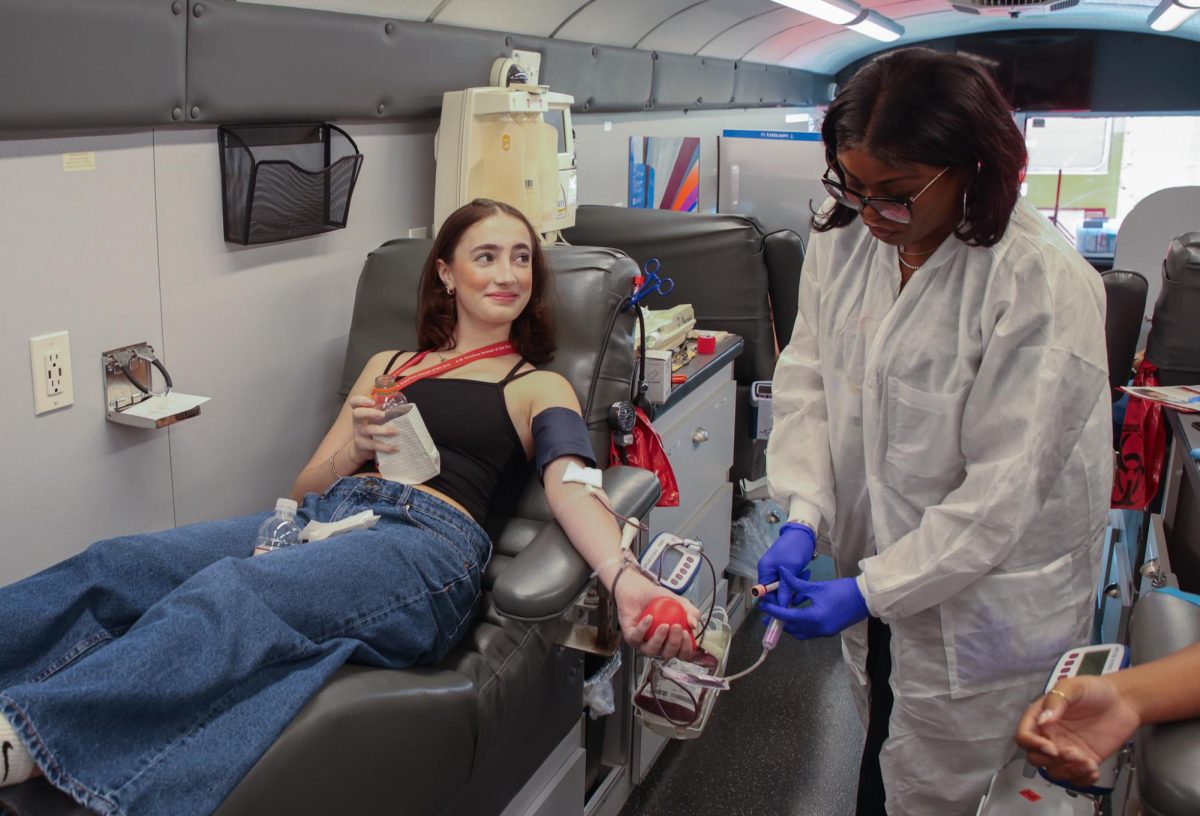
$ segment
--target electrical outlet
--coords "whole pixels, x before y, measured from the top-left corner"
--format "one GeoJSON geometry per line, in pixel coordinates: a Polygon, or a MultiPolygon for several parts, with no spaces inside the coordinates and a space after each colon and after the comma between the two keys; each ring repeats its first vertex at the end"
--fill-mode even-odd
{"type": "Polygon", "coordinates": [[[30,349],[35,416],[73,404],[73,384],[68,332],[64,331],[30,338],[30,349]]]}

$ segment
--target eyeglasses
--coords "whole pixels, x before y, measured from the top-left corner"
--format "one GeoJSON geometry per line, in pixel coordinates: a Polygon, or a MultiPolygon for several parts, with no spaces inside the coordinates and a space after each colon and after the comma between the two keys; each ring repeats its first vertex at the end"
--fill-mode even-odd
{"type": "Polygon", "coordinates": [[[828,168],[822,180],[823,185],[828,193],[840,204],[860,213],[868,206],[872,207],[880,216],[895,223],[910,224],[913,216],[912,206],[915,201],[951,168],[946,167],[925,185],[918,193],[908,198],[903,198],[880,196],[865,196],[830,178],[832,168],[828,168]]]}

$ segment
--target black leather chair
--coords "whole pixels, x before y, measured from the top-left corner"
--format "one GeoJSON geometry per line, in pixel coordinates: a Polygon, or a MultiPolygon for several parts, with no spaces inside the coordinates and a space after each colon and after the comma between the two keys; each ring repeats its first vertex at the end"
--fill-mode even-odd
{"type": "MultiPolygon", "coordinates": [[[[308,704],[216,812],[218,816],[329,816],[334,813],[361,816],[498,814],[581,719],[583,664],[582,654],[555,645],[566,629],[564,620],[591,574],[549,513],[540,484],[532,478],[511,516],[487,520],[495,551],[485,575],[485,595],[479,619],[457,648],[437,666],[394,671],[350,665],[342,668],[308,704]]],[[[600,462],[608,461],[607,407],[628,395],[634,364],[632,312],[610,317],[631,286],[636,267],[626,256],[609,249],[557,247],[547,253],[556,283],[558,351],[548,367],[564,375],[577,390],[600,462]]],[[[402,240],[386,243],[369,256],[359,281],[341,388],[343,397],[371,354],[386,348],[414,348],[417,278],[432,241],[402,240]]],[[[605,471],[604,485],[619,513],[642,516],[658,499],[659,485],[652,472],[616,466],[605,471]]],[[[83,816],[89,813],[39,779],[7,790],[2,802],[22,816],[83,816]]]]}
{"type": "MultiPolygon", "coordinates": [[[[1136,734],[1134,764],[1141,803],[1147,816],[1191,816],[1200,810],[1200,718],[1184,721],[1143,726],[1136,734]]],[[[1131,621],[1130,636],[1133,665],[1140,665],[1200,641],[1200,607],[1164,592],[1152,592],[1142,596],[1135,605],[1131,621]]]]}
{"type": "Polygon", "coordinates": [[[1136,272],[1121,270],[1112,270],[1101,273],[1107,301],[1105,329],[1111,396],[1114,403],[1124,395],[1118,388],[1127,384],[1132,375],[1133,361],[1140,333],[1148,291],[1148,282],[1145,277],[1136,272]]]}
{"type": "MultiPolygon", "coordinates": [[[[478,622],[455,651],[436,667],[394,672],[348,665],[314,698],[220,808],[216,816],[260,816],[267,813],[373,816],[498,813],[580,719],[583,670],[581,654],[554,645],[564,632],[564,618],[591,574],[550,515],[538,480],[533,477],[520,499],[514,516],[487,520],[496,550],[485,576],[485,603],[478,622]]],[[[556,285],[558,341],[555,359],[545,367],[561,373],[576,388],[600,463],[608,461],[607,408],[627,395],[634,368],[632,313],[610,318],[631,285],[637,267],[618,251],[585,247],[554,247],[547,252],[556,285]]],[[[394,240],[370,254],[359,282],[341,387],[344,396],[370,355],[384,348],[414,348],[416,283],[431,240],[394,240]]],[[[659,484],[650,472],[624,467],[607,469],[604,486],[621,512],[642,516],[658,497],[659,484]]]]}
{"type": "Polygon", "coordinates": [[[1159,382],[1164,385],[1182,385],[1200,383],[1200,321],[1195,320],[1200,308],[1200,230],[1180,235],[1171,241],[1162,268],[1162,286],[1153,311],[1152,327],[1147,340],[1146,358],[1158,367],[1159,382]]]}
{"type": "Polygon", "coordinates": [[[590,205],[578,208],[575,226],[563,234],[572,244],[615,247],[643,265],[652,257],[661,261],[660,275],[673,279],[675,287],[667,296],[652,296],[643,301],[645,308],[660,309],[684,303],[692,304],[698,328],[728,330],[743,337],[745,348],[733,365],[738,388],[735,447],[731,479],[756,479],[765,474],[765,442],[750,437],[748,416],[750,383],[772,378],[779,348],[788,343],[797,312],[800,275],[804,257],[804,242],[790,229],[766,234],[754,218],[736,214],[699,214],[663,210],[590,205]]]}

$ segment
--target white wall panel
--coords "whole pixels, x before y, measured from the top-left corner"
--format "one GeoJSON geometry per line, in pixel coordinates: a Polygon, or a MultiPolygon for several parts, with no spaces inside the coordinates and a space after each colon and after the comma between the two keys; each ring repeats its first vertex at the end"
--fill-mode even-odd
{"type": "Polygon", "coordinates": [[[289,494],[294,477],[313,452],[337,410],[336,394],[358,274],[369,251],[390,238],[405,236],[409,227],[428,225],[432,219],[433,181],[433,123],[346,126],[365,157],[344,231],[249,248],[226,244],[222,239],[218,150],[214,130],[178,131],[160,135],[156,151],[166,358],[180,390],[212,397],[200,416],[171,429],[177,523],[270,509],[275,497],[289,494]]]}
{"type": "Polygon", "coordinates": [[[813,18],[808,18],[792,25],[763,41],[745,55],[747,61],[769,64],[777,64],[787,56],[802,52],[808,46],[829,37],[846,37],[856,39],[868,39],[856,32],[849,31],[842,26],[813,18]]]}
{"type": "Polygon", "coordinates": [[[650,3],[643,0],[598,0],[585,8],[562,28],[556,36],[563,39],[631,47],[653,28],[675,12],[691,4],[695,0],[656,0],[650,3]]]}
{"type": "Polygon", "coordinates": [[[144,133],[12,141],[0,141],[0,271],[4,292],[0,334],[0,424],[3,428],[4,455],[0,457],[4,530],[0,545],[0,584],[8,583],[76,553],[95,539],[173,525],[169,439],[164,431],[141,431],[105,421],[99,357],[102,350],[140,340],[161,347],[152,135],[144,133]],[[28,337],[60,330],[69,330],[75,405],[34,417],[28,337]],[[94,152],[95,170],[65,173],[62,160],[65,152],[94,152]]]}
{"type": "Polygon", "coordinates": [[[766,39],[789,27],[805,23],[814,19],[799,12],[779,6],[778,10],[758,15],[748,19],[725,32],[701,49],[700,54],[704,56],[712,56],[737,60],[748,59],[747,54],[766,39]]]}
{"type": "Polygon", "coordinates": [[[451,0],[434,19],[436,23],[519,33],[538,36],[550,36],[562,22],[588,1],[586,0],[522,0],[518,3],[500,3],[495,0],[451,0]]]}
{"type": "Polygon", "coordinates": [[[778,10],[779,6],[771,0],[709,0],[703,3],[687,8],[647,34],[638,44],[638,48],[685,54],[695,54],[707,44],[722,33],[752,17],[778,10]]]}

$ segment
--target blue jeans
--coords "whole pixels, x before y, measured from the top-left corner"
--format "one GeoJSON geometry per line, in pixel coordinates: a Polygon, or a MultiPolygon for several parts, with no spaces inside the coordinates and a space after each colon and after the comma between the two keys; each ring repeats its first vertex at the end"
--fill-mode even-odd
{"type": "Polygon", "coordinates": [[[480,596],[482,572],[492,549],[487,535],[473,520],[436,498],[407,486],[372,478],[340,479],[324,495],[308,494],[298,513],[301,526],[310,519],[333,521],[369,508],[382,517],[375,527],[250,558],[262,514],[104,541],[45,571],[0,590],[0,711],[11,720],[50,782],[100,814],[186,816],[212,813],[330,675],[347,661],[394,669],[441,660],[468,628],[480,596]]]}

